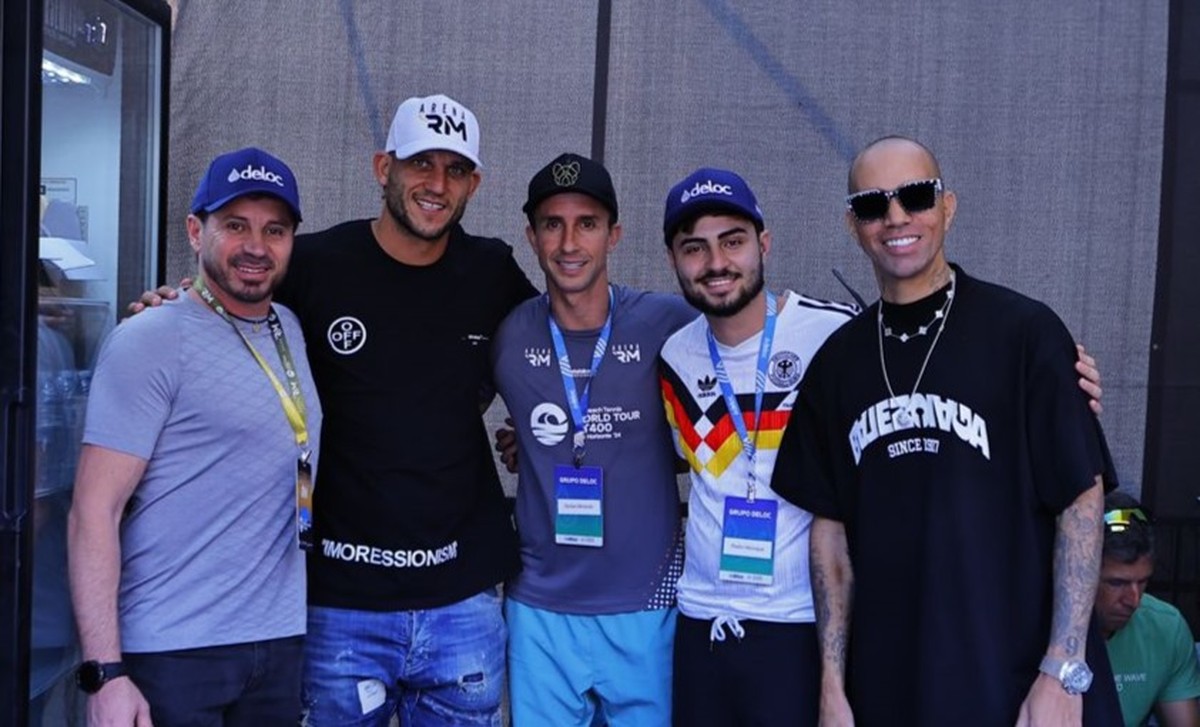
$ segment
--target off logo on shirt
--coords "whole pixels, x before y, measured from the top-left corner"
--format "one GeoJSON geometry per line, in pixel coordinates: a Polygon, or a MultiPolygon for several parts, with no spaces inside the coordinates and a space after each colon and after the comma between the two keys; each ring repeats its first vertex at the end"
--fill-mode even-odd
{"type": "Polygon", "coordinates": [[[344,355],[352,354],[360,350],[366,342],[367,332],[363,323],[355,317],[349,316],[343,316],[333,321],[327,331],[327,338],[331,348],[334,352],[344,355]]]}

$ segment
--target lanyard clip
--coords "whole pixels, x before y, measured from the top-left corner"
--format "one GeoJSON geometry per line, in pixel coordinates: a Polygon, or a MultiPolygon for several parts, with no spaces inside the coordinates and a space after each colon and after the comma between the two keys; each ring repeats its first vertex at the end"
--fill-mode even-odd
{"type": "Polygon", "coordinates": [[[585,442],[585,433],[581,430],[573,433],[573,443],[574,465],[577,469],[582,466],[584,456],[585,442]]]}

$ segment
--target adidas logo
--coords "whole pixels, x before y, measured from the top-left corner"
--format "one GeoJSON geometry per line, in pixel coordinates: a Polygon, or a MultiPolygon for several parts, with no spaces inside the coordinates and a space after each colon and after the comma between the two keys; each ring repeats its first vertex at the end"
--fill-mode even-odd
{"type": "Polygon", "coordinates": [[[717,384],[717,380],[712,376],[708,376],[697,379],[697,387],[699,388],[701,397],[711,396],[715,394],[714,390],[717,384]]]}
{"type": "Polygon", "coordinates": [[[249,165],[243,170],[233,169],[229,174],[226,181],[233,183],[242,180],[260,180],[269,182],[281,187],[285,186],[282,176],[261,166],[256,169],[249,165]]]}
{"type": "Polygon", "coordinates": [[[695,197],[705,194],[719,194],[729,196],[733,196],[732,186],[715,183],[709,179],[708,181],[694,185],[692,189],[683,191],[679,202],[682,204],[695,197]]]}

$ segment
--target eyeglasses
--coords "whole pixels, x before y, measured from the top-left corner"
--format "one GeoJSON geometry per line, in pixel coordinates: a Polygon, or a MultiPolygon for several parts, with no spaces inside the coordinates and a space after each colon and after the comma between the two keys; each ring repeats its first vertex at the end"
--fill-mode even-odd
{"type": "Polygon", "coordinates": [[[850,195],[846,199],[847,205],[859,222],[870,222],[886,217],[891,199],[895,197],[907,212],[914,213],[928,210],[934,206],[938,194],[943,190],[941,178],[933,178],[906,183],[890,191],[875,189],[861,191],[850,195]]]}
{"type": "Polygon", "coordinates": [[[1145,523],[1149,523],[1149,518],[1141,509],[1135,508],[1130,509],[1116,509],[1104,513],[1104,520],[1106,528],[1115,533],[1123,532],[1132,524],[1135,519],[1145,523]]]}

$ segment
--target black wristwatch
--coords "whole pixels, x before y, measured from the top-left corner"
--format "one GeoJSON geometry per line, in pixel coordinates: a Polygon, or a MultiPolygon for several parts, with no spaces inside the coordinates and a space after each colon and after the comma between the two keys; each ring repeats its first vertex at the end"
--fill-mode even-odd
{"type": "Polygon", "coordinates": [[[104,663],[94,660],[90,660],[82,663],[76,671],[76,683],[83,692],[90,694],[96,694],[107,682],[127,674],[125,666],[122,662],[112,662],[104,663]]]}

